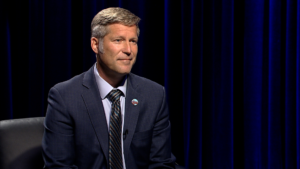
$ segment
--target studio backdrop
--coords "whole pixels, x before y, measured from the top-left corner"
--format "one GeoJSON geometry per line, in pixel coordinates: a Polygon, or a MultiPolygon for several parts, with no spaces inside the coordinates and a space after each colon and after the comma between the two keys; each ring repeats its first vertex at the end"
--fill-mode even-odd
{"type": "Polygon", "coordinates": [[[102,9],[113,6],[119,6],[128,9],[141,18],[138,57],[132,72],[150,79],[166,87],[172,128],[172,150],[176,157],[178,163],[192,169],[300,169],[300,0],[166,0],[162,1],[138,0],[84,0],[80,1],[62,0],[20,0],[18,1],[0,2],[0,14],[1,24],[0,28],[1,72],[1,107],[0,120],[8,119],[45,116],[48,91],[55,84],[68,79],[89,69],[95,62],[95,56],[90,47],[90,24],[94,15],[102,9]]]}

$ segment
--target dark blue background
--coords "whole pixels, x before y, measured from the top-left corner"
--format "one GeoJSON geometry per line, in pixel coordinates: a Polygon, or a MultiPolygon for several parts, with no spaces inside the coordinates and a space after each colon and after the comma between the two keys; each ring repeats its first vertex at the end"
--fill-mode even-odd
{"type": "Polygon", "coordinates": [[[20,0],[10,2],[0,1],[0,15],[1,85],[1,108],[0,119],[5,119],[44,116],[47,105],[47,97],[50,87],[57,83],[68,79],[88,69],[95,61],[95,56],[90,48],[90,23],[94,15],[102,9],[112,6],[120,6],[126,8],[141,17],[138,60],[132,71],[137,74],[166,86],[172,126],[172,147],[178,163],[192,169],[196,168],[211,169],[293,169],[300,168],[300,4],[300,0],[182,0],[146,1],[138,0],[88,0],[84,1],[58,0],[20,0]]]}

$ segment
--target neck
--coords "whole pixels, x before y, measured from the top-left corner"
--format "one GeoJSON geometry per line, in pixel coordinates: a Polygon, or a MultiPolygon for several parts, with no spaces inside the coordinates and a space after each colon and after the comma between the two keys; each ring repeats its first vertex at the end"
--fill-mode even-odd
{"type": "Polygon", "coordinates": [[[115,76],[111,74],[107,73],[104,73],[107,71],[104,71],[102,67],[99,64],[99,62],[97,62],[96,65],[97,70],[99,74],[101,77],[102,78],[113,87],[116,88],[121,84],[125,76],[126,75],[119,76],[115,76]]]}

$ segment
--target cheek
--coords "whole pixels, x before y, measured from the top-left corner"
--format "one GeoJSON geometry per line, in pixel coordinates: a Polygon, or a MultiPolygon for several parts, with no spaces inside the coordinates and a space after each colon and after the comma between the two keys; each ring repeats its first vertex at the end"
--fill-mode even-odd
{"type": "Polygon", "coordinates": [[[136,56],[138,52],[138,46],[136,45],[131,47],[132,51],[136,56]]]}
{"type": "Polygon", "coordinates": [[[101,62],[107,66],[114,64],[113,63],[111,58],[109,54],[110,53],[104,50],[104,53],[101,53],[99,59],[100,57],[100,62],[101,62]]]}
{"type": "Polygon", "coordinates": [[[122,50],[116,46],[110,45],[112,46],[108,46],[104,47],[104,52],[105,52],[113,58],[114,57],[122,50]]]}

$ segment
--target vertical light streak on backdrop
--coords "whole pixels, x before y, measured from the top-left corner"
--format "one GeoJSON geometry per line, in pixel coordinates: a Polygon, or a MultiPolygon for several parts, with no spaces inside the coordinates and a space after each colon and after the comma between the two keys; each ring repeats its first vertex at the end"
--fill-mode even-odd
{"type": "Polygon", "coordinates": [[[262,90],[268,92],[266,100],[267,110],[262,112],[264,117],[264,112],[268,112],[268,120],[263,120],[262,124],[264,127],[267,121],[267,129],[268,133],[267,138],[263,138],[263,147],[267,147],[266,151],[267,153],[263,155],[263,161],[265,161],[269,169],[278,169],[283,167],[282,158],[282,153],[283,153],[281,148],[283,144],[282,143],[280,128],[284,126],[281,122],[281,106],[280,102],[282,98],[281,95],[281,79],[280,72],[282,69],[280,64],[281,58],[281,20],[279,19],[281,14],[281,5],[280,1],[273,0],[269,0],[268,9],[269,7],[269,14],[265,18],[269,21],[268,30],[269,33],[267,42],[268,48],[267,54],[262,57],[268,58],[264,64],[266,68],[262,69],[269,75],[263,77],[263,79],[268,79],[266,87],[269,90],[262,90]]]}
{"type": "Polygon", "coordinates": [[[244,46],[244,124],[245,128],[244,130],[245,144],[244,142],[245,150],[245,169],[253,169],[262,168],[261,146],[262,138],[261,124],[262,102],[261,95],[262,97],[262,76],[263,40],[263,17],[264,1],[258,0],[245,0],[245,23],[244,46]]]}
{"type": "Polygon", "coordinates": [[[197,131],[198,139],[197,139],[199,143],[197,145],[198,148],[196,153],[198,157],[196,160],[198,164],[194,165],[200,169],[204,168],[203,167],[202,165],[203,159],[203,124],[202,126],[203,118],[203,56],[204,58],[203,51],[203,41],[204,37],[203,33],[203,29],[204,23],[203,25],[204,19],[203,15],[204,15],[203,9],[204,4],[203,0],[202,0],[198,3],[201,5],[199,9],[200,11],[200,35],[196,40],[200,39],[200,47],[199,45],[200,53],[199,51],[200,56],[199,63],[198,61],[199,67],[199,91],[199,102],[198,100],[199,106],[199,117],[195,119],[197,119],[199,123],[198,129],[197,131]]]}
{"type": "Polygon", "coordinates": [[[297,67],[296,80],[297,78],[296,85],[297,86],[296,93],[297,97],[296,98],[296,152],[296,159],[297,163],[296,164],[296,168],[300,168],[300,0],[297,0],[297,48],[297,53],[296,57],[297,57],[296,61],[297,67]]]}
{"type": "Polygon", "coordinates": [[[297,126],[295,118],[297,113],[296,110],[296,87],[297,89],[296,82],[296,58],[297,42],[296,38],[297,30],[296,31],[297,25],[297,18],[296,14],[297,6],[295,0],[286,0],[286,16],[284,16],[286,20],[285,27],[285,32],[283,33],[285,36],[285,59],[284,61],[285,65],[285,69],[283,72],[285,84],[285,90],[284,88],[285,96],[284,94],[285,100],[285,122],[286,126],[285,131],[285,168],[296,168],[297,162],[295,157],[296,151],[295,153],[295,148],[297,145],[296,141],[297,135],[295,134],[297,130],[295,127],[297,126]]]}
{"type": "Polygon", "coordinates": [[[7,61],[8,68],[7,66],[8,70],[8,84],[9,88],[8,91],[9,89],[8,95],[9,93],[9,118],[12,119],[13,119],[13,100],[12,83],[12,74],[11,51],[11,44],[10,29],[8,19],[6,22],[6,34],[7,50],[7,59],[8,63],[7,61]]]}
{"type": "Polygon", "coordinates": [[[203,140],[202,142],[203,135],[202,130],[203,126],[202,121],[202,109],[203,101],[202,90],[203,88],[202,83],[203,79],[202,74],[203,70],[202,66],[203,58],[203,9],[203,1],[192,1],[184,3],[184,10],[188,11],[185,16],[189,18],[184,21],[184,29],[185,36],[183,41],[185,42],[184,47],[185,50],[184,53],[184,70],[186,86],[185,91],[186,96],[183,96],[183,99],[186,104],[185,110],[189,109],[190,112],[185,111],[186,115],[185,123],[187,123],[189,132],[188,144],[188,151],[186,151],[185,157],[188,156],[188,165],[185,166],[188,168],[203,168],[202,164],[203,158],[202,160],[203,140]],[[198,6],[198,8],[194,7],[198,6]]]}
{"type": "Polygon", "coordinates": [[[222,0],[221,25],[221,47],[220,45],[221,51],[221,59],[220,57],[221,65],[220,73],[221,77],[221,86],[219,86],[220,90],[219,107],[220,107],[219,112],[218,124],[222,124],[219,128],[219,133],[227,133],[225,134],[221,134],[218,140],[224,140],[219,144],[218,150],[223,149],[225,153],[220,153],[219,159],[222,159],[216,167],[216,168],[220,168],[224,167],[230,169],[228,168],[234,169],[234,158],[233,149],[234,151],[233,143],[234,139],[233,132],[233,114],[233,68],[233,61],[234,31],[234,17],[233,13],[234,9],[234,0],[222,0]]]}
{"type": "Polygon", "coordinates": [[[231,89],[230,87],[231,95],[231,104],[230,102],[231,110],[231,130],[232,134],[231,139],[232,137],[231,146],[232,150],[231,151],[232,157],[231,161],[232,165],[232,168],[234,168],[234,30],[234,23],[235,25],[234,18],[234,10],[235,6],[234,4],[234,0],[231,0],[231,35],[231,70],[231,89]]]}
{"type": "Polygon", "coordinates": [[[169,82],[168,73],[169,68],[168,65],[168,56],[169,56],[168,52],[169,48],[168,44],[169,34],[168,35],[169,30],[168,23],[169,25],[168,18],[168,4],[169,6],[168,0],[164,0],[164,85],[166,90],[167,96],[169,93],[169,89],[168,80],[169,82]]]}
{"type": "MultiPolygon", "coordinates": [[[[190,0],[190,6],[187,5],[187,7],[190,11],[189,15],[189,19],[190,17],[188,31],[184,32],[188,38],[186,38],[188,39],[183,41],[188,42],[188,47],[184,48],[186,49],[183,56],[181,57],[185,57],[185,65],[184,63],[185,68],[184,69],[187,74],[186,75],[186,79],[184,79],[186,84],[186,86],[184,90],[186,90],[186,95],[184,95],[184,101],[186,101],[186,116],[185,114],[186,120],[186,130],[189,131],[187,135],[186,141],[188,145],[187,146],[188,150],[188,154],[184,154],[189,157],[190,160],[192,156],[191,157],[190,151],[191,153],[190,147],[191,149],[191,135],[194,131],[195,133],[193,126],[195,126],[192,121],[191,119],[192,113],[200,113],[195,110],[197,109],[193,110],[196,112],[192,112],[192,99],[193,95],[197,92],[196,88],[193,88],[192,81],[193,76],[195,76],[195,72],[192,71],[198,70],[192,65],[195,56],[194,55],[193,51],[194,27],[194,0],[190,0]],[[188,55],[188,58],[186,58],[186,55],[188,55]],[[192,94],[192,90],[194,91],[192,94]]],[[[185,167],[189,168],[189,164],[185,167]]]]}
{"type": "Polygon", "coordinates": [[[296,164],[296,168],[300,168],[300,0],[297,0],[297,48],[297,52],[296,58],[297,56],[296,63],[297,64],[296,83],[297,88],[296,91],[296,129],[296,159],[297,163],[296,164]]]}
{"type": "MultiPolygon", "coordinates": [[[[190,111],[187,99],[188,100],[189,99],[186,94],[186,89],[188,86],[185,82],[186,78],[185,73],[182,73],[182,90],[183,102],[182,100],[183,107],[182,105],[183,108],[182,112],[183,112],[182,116],[183,116],[184,140],[184,146],[185,164],[188,169],[189,167],[189,142],[190,132],[189,128],[190,123],[190,119],[188,119],[188,115],[190,112],[190,111]]],[[[184,0],[181,0],[181,41],[181,46],[182,51],[181,55],[182,67],[182,72],[185,72],[185,44],[184,46],[185,40],[185,24],[184,19],[185,15],[184,4],[184,0]]]]}

